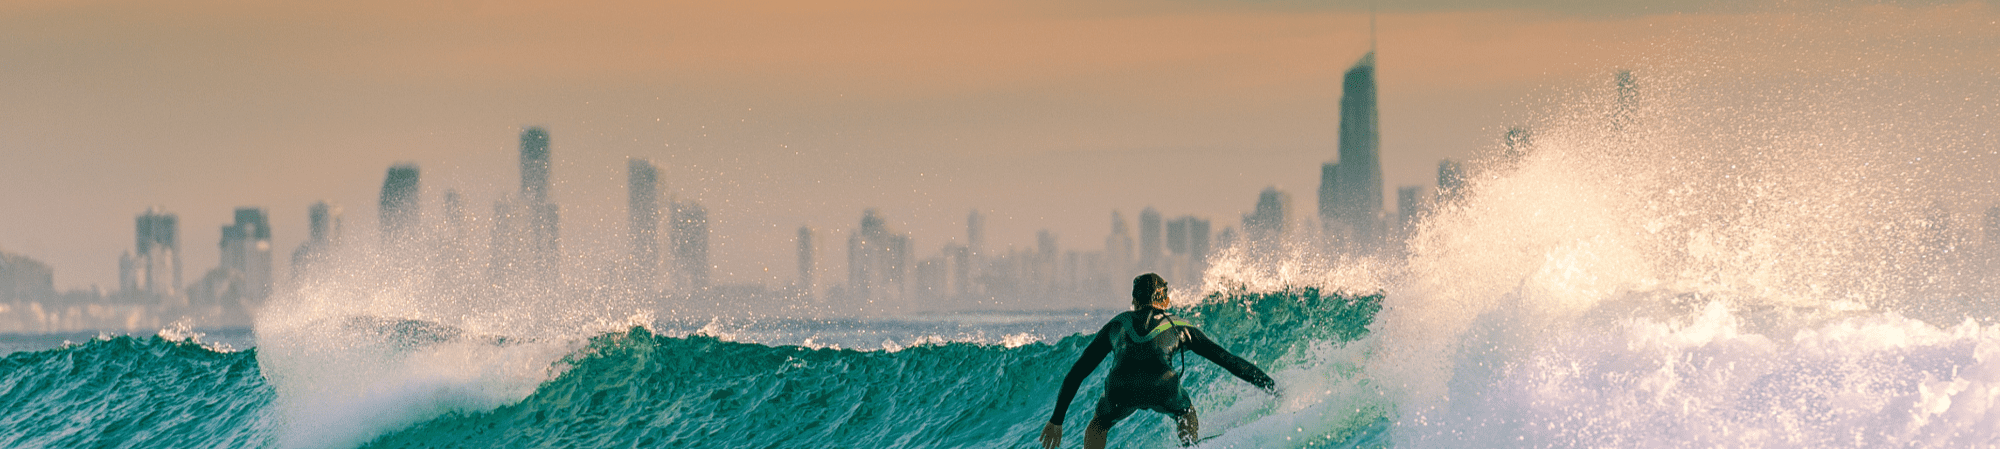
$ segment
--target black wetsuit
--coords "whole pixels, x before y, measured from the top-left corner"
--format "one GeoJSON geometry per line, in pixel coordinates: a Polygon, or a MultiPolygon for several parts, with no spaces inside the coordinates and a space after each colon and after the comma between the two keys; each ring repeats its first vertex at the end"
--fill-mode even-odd
{"type": "Polygon", "coordinates": [[[1191,351],[1223,367],[1234,375],[1260,388],[1270,390],[1274,385],[1272,379],[1251,363],[1226,351],[1185,321],[1157,309],[1148,307],[1118,315],[1101,329],[1066,376],[1050,423],[1061,425],[1069,405],[1081,383],[1108,355],[1115,352],[1117,356],[1107,377],[1105,394],[1098,404],[1093,420],[1106,427],[1142,408],[1177,416],[1193,411],[1191,401],[1180,385],[1180,373],[1174,369],[1172,358],[1178,351],[1191,351]]]}

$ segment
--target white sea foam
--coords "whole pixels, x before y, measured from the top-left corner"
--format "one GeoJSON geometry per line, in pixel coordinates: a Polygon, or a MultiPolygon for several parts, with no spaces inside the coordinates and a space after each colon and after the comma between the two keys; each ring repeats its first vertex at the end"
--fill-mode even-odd
{"type": "Polygon", "coordinates": [[[1990,175],[2000,171],[2000,149],[1989,135],[2000,123],[1987,106],[2000,98],[1992,80],[1965,77],[1967,67],[1935,66],[1913,73],[1895,61],[1951,61],[1958,37],[1927,33],[1918,18],[1944,10],[1863,7],[1821,14],[1772,13],[1791,24],[1767,29],[1680,33],[1661,45],[1662,53],[1631,62],[1639,92],[1620,104],[1609,83],[1566,90],[1530,120],[1531,144],[1477,160],[1468,187],[1422,218],[1399,260],[1225,253],[1206,276],[1210,291],[1246,285],[1253,292],[1308,285],[1348,293],[1378,288],[1387,295],[1365,339],[1317,348],[1273,375],[1292,393],[1274,404],[1240,399],[1203,418],[1227,429],[1209,447],[1294,447],[1345,440],[1329,433],[1352,432],[1403,447],[1990,447],[2000,443],[2000,325],[2000,302],[1990,294],[2000,283],[2000,243],[1977,232],[1983,211],[2000,200],[1990,175]],[[1824,42],[1810,29],[1844,29],[1857,22],[1897,39],[1824,42]]]}

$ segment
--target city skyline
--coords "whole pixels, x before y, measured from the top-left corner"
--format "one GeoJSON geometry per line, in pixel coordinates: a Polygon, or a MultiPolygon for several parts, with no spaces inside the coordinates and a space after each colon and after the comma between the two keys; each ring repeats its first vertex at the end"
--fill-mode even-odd
{"type": "MultiPolygon", "coordinates": [[[[766,39],[699,27],[729,42],[643,40],[614,47],[596,37],[567,37],[512,58],[449,45],[483,24],[528,24],[545,16],[552,27],[623,12],[653,18],[663,10],[623,6],[567,11],[494,4],[473,13],[412,8],[407,18],[362,15],[283,32],[235,25],[302,20],[288,9],[219,14],[199,4],[136,8],[132,15],[54,5],[0,8],[7,32],[48,38],[3,40],[24,70],[8,74],[4,156],[16,163],[0,168],[0,248],[52,265],[58,289],[117,286],[117,254],[128,251],[131,215],[157,204],[178,215],[184,231],[227,225],[235,207],[268,210],[275,248],[295,248],[306,240],[307,207],[323,199],[369,218],[378,193],[383,168],[404,160],[423,167],[422,204],[437,204],[446,189],[459,191],[474,214],[511,191],[518,131],[540,125],[555,135],[549,195],[564,205],[563,232],[564,253],[609,260],[624,247],[624,159],[643,157],[658,164],[663,194],[700,202],[709,213],[716,281],[781,285],[792,278],[797,226],[813,227],[823,243],[840,241],[854,229],[854,213],[875,206],[926,255],[963,238],[966,210],[985,212],[989,248],[1035,248],[1042,228],[1076,248],[1107,233],[1103,210],[1134,218],[1145,208],[1232,224],[1267,186],[1309,202],[1320,164],[1336,153],[1340,74],[1368,47],[1366,5],[1219,5],[1164,7],[1108,3],[1088,7],[1029,4],[819,6],[832,17],[873,18],[888,34],[852,34],[848,22],[818,23],[766,39]],[[319,45],[379,24],[406,50],[319,45]],[[218,45],[186,30],[224,24],[232,40],[269,40],[270,49],[218,45]],[[1074,52],[1038,49],[1022,27],[1073,42],[1074,52]],[[617,48],[664,56],[663,62],[620,66],[617,48]],[[403,22],[410,17],[438,18],[453,26],[426,32],[403,22]],[[793,44],[831,37],[822,52],[784,53],[793,44]],[[956,47],[887,44],[932,34],[956,47]],[[107,61],[135,64],[127,71],[85,71],[107,61]],[[978,64],[944,56],[960,53],[996,55],[978,64]],[[318,56],[341,70],[302,61],[290,53],[318,56]],[[159,8],[177,9],[179,19],[148,18],[159,8]],[[135,47],[161,59],[119,58],[135,47]],[[161,104],[190,107],[163,114],[161,104]]],[[[1608,75],[1637,47],[1700,42],[1700,31],[1660,31],[1749,23],[1799,12],[1720,10],[1699,5],[1601,6],[1585,11],[1526,2],[1489,8],[1444,3],[1384,9],[1380,18],[1381,160],[1386,191],[1435,179],[1438,159],[1461,159],[1497,145],[1516,101],[1552,86],[1614,84],[1608,75]]],[[[1966,29],[1981,37],[1992,8],[1970,5],[1853,7],[1820,14],[1927,22],[1942,34],[1966,29]]],[[[179,267],[217,267],[220,249],[207,233],[183,232],[179,267]]],[[[714,7],[685,15],[725,23],[790,19],[756,8],[714,7]]],[[[352,220],[348,241],[378,241],[374,220],[352,220]]],[[[838,251],[821,244],[821,281],[831,280],[838,251]]],[[[1976,57],[1925,66],[1944,71],[1991,65],[1976,57]]],[[[654,25],[613,21],[603,26],[649,36],[654,25]]]]}

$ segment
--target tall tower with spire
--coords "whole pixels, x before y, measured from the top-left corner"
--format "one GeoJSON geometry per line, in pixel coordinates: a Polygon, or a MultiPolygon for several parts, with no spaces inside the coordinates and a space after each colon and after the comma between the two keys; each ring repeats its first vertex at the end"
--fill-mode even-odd
{"type": "Polygon", "coordinates": [[[1338,162],[1323,164],[1318,208],[1323,231],[1340,239],[1351,249],[1365,252],[1373,250],[1383,237],[1380,232],[1383,209],[1383,179],[1379,155],[1379,126],[1375,76],[1375,55],[1372,49],[1348,70],[1344,77],[1339,134],[1338,162]]]}

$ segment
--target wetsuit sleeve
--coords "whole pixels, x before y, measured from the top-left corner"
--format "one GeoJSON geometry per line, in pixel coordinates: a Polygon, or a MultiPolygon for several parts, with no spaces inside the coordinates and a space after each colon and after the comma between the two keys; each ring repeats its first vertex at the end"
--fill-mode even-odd
{"type": "Polygon", "coordinates": [[[1186,327],[1188,334],[1183,346],[1214,363],[1221,366],[1235,376],[1261,389],[1272,392],[1276,384],[1267,374],[1250,362],[1227,351],[1208,338],[1198,328],[1186,327]]]}
{"type": "Polygon", "coordinates": [[[1106,327],[1100,330],[1089,344],[1084,349],[1082,354],[1069,371],[1063,382],[1050,423],[1060,426],[1064,420],[1069,405],[1081,384],[1102,361],[1111,350],[1110,337],[1113,329],[1108,322],[1106,327]]]}

